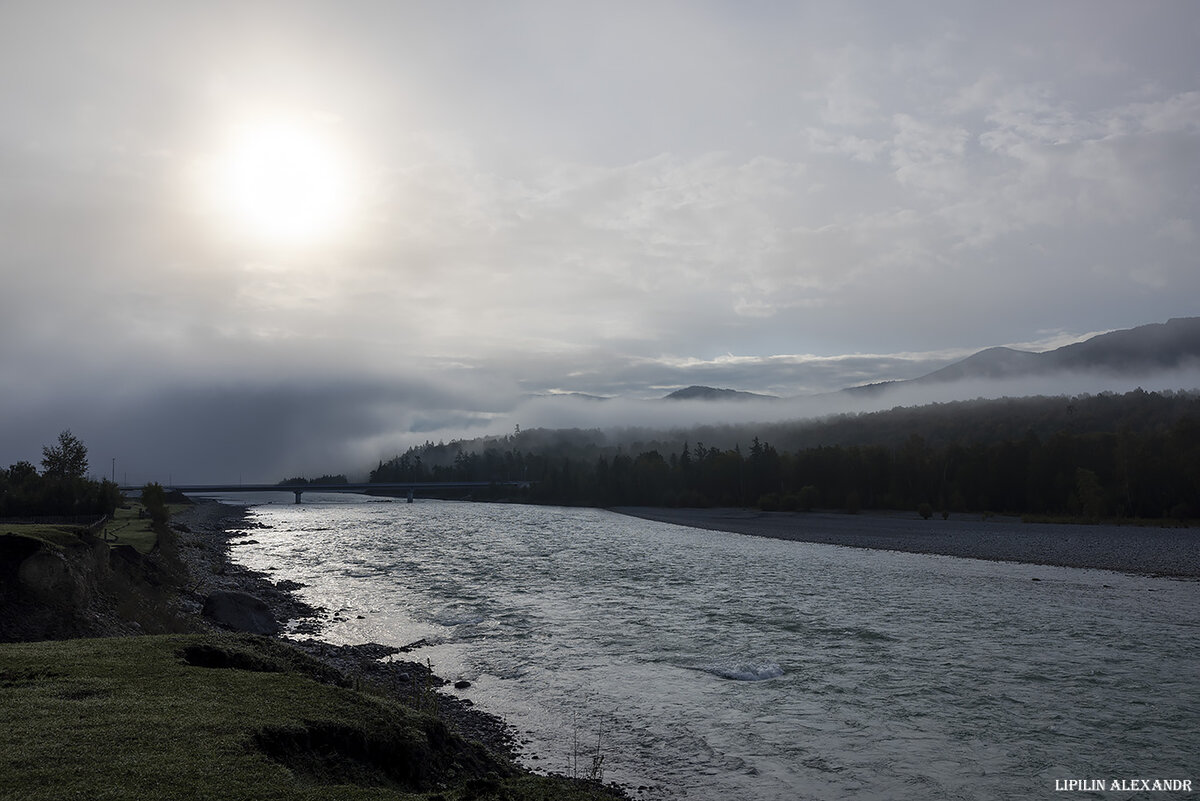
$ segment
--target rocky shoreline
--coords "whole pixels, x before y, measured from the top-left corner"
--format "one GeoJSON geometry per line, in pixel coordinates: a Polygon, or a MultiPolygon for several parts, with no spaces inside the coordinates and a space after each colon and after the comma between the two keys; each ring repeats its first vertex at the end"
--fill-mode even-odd
{"type": "Polygon", "coordinates": [[[326,610],[313,607],[299,599],[294,591],[302,586],[286,581],[275,583],[270,576],[235,564],[230,558],[230,541],[251,532],[245,507],[202,500],[175,516],[170,525],[178,537],[178,555],[187,572],[188,582],[178,598],[182,614],[204,628],[214,625],[202,615],[206,598],[218,591],[245,593],[264,602],[279,623],[289,623],[290,637],[280,638],[358,683],[372,685],[405,702],[431,711],[462,737],[480,742],[496,755],[516,765],[520,747],[515,731],[498,717],[474,708],[470,700],[451,696],[435,690],[450,683],[434,674],[426,663],[393,658],[419,644],[399,647],[371,643],[337,646],[313,638],[299,639],[294,635],[315,634],[321,629],[318,619],[326,610]]]}

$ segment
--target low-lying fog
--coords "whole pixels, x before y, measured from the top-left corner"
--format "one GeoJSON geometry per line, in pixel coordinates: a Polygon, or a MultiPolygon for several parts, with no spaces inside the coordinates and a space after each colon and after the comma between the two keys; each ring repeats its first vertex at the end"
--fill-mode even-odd
{"type": "MultiPolygon", "coordinates": [[[[115,477],[119,483],[273,481],[292,476],[343,472],[358,480],[377,464],[417,444],[511,433],[517,428],[647,429],[668,432],[703,425],[788,421],[976,398],[1122,393],[1140,387],[1148,391],[1200,389],[1200,368],[1133,377],[1091,374],[1051,375],[1014,381],[965,381],[943,384],[899,384],[875,394],[837,392],[775,400],[691,401],[611,399],[597,400],[571,395],[531,397],[476,384],[353,382],[185,387],[133,399],[104,395],[83,406],[59,402],[28,409],[20,425],[10,426],[1,445],[9,463],[23,458],[39,464],[42,445],[51,443],[62,428],[71,428],[89,448],[90,468],[94,477],[115,477]]],[[[650,432],[630,432],[642,439],[650,432]]]]}

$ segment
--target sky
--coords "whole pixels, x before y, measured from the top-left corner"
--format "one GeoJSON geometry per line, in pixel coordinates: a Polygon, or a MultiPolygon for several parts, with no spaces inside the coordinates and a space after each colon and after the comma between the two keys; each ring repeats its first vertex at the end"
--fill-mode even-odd
{"type": "Polygon", "coordinates": [[[990,345],[1045,350],[1101,332],[1197,314],[1200,189],[1200,5],[1193,2],[575,2],[52,2],[2,1],[0,19],[0,466],[39,455],[67,427],[89,445],[94,473],[132,482],[272,480],[293,474],[364,470],[416,441],[586,419],[560,415],[528,396],[578,392],[638,402],[694,383],[795,397],[881,380],[916,377],[990,345]]]}

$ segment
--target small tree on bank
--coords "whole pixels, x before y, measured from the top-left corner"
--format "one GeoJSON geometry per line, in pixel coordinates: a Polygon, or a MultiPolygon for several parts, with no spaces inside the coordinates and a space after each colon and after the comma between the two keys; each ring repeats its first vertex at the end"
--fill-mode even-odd
{"type": "Polygon", "coordinates": [[[166,502],[166,496],[164,488],[156,482],[151,482],[142,487],[141,502],[149,514],[153,523],[158,524],[164,524],[168,521],[169,513],[166,502]]]}

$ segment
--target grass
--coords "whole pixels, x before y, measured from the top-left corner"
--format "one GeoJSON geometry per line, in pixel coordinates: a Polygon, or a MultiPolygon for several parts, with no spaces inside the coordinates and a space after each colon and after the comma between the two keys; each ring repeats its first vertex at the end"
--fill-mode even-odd
{"type": "Polygon", "coordinates": [[[130,545],[143,554],[150,553],[157,541],[158,535],[149,516],[139,503],[131,503],[126,507],[117,509],[113,517],[103,529],[102,537],[114,544],[123,544],[130,545]]]}
{"type": "Polygon", "coordinates": [[[280,641],[243,635],[168,635],[2,644],[0,652],[0,799],[43,801],[66,798],[113,799],[209,799],[270,801],[274,799],[416,799],[454,801],[470,799],[596,799],[613,797],[597,785],[513,772],[511,767],[448,731],[438,719],[392,700],[353,689],[329,669],[280,641]]]}
{"type": "Polygon", "coordinates": [[[59,548],[67,547],[79,543],[78,526],[41,524],[30,524],[19,523],[15,524],[4,524],[0,532],[1,533],[23,536],[42,541],[59,548]]]}
{"type": "MultiPolygon", "coordinates": [[[[129,545],[144,555],[150,553],[158,542],[158,533],[140,503],[132,502],[128,506],[117,509],[114,515],[96,535],[113,545],[129,545]]],[[[16,524],[4,524],[3,532],[37,539],[59,548],[77,545],[80,541],[81,526],[66,524],[16,524]]],[[[180,504],[167,506],[172,515],[187,507],[180,504]]]]}

